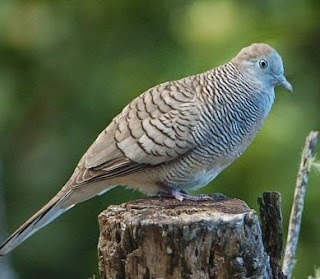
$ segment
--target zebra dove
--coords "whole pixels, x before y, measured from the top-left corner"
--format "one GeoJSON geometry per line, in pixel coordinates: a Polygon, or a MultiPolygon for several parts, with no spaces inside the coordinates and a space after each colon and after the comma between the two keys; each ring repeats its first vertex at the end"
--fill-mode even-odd
{"type": "Polygon", "coordinates": [[[158,85],[146,91],[135,99],[116,116],[107,128],[103,130],[81,159],[70,179],[54,197],[10,236],[0,248],[0,256],[9,252],[30,236],[76,204],[101,194],[118,185],[127,185],[150,195],[161,193],[180,199],[201,199],[202,197],[188,195],[185,191],[203,186],[212,180],[224,169],[239,157],[249,145],[261,127],[272,106],[275,97],[274,86],[279,85],[290,91],[294,90],[285,77],[282,59],[276,50],[265,44],[253,44],[244,48],[229,62],[206,72],[158,85]]]}

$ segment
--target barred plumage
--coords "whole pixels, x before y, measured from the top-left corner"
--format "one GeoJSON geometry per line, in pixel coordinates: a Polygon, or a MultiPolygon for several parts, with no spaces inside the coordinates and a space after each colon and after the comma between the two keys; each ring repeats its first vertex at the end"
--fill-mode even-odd
{"type": "Polygon", "coordinates": [[[74,205],[106,191],[118,185],[127,185],[152,195],[162,192],[180,199],[193,197],[178,190],[195,189],[208,183],[243,153],[261,127],[272,106],[274,99],[274,87],[279,84],[292,91],[290,83],[285,79],[281,57],[273,48],[264,44],[254,44],[244,49],[230,62],[206,72],[175,81],[167,82],[151,88],[131,102],[98,137],[81,159],[72,176],[56,196],[16,231],[0,248],[0,255],[4,255],[13,249],[31,235],[74,205]]]}

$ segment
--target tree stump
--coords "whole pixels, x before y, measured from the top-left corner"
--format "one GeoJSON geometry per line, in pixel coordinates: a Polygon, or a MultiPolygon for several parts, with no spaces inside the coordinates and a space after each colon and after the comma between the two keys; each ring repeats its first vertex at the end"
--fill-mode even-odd
{"type": "Polygon", "coordinates": [[[229,278],[272,278],[269,258],[266,253],[263,244],[261,231],[257,214],[242,201],[237,199],[226,199],[214,201],[179,201],[174,199],[156,198],[149,198],[110,207],[99,215],[100,235],[98,247],[99,255],[99,268],[102,278],[127,278],[131,279],[164,278],[168,279],[189,278],[215,278],[220,279],[229,278]]]}

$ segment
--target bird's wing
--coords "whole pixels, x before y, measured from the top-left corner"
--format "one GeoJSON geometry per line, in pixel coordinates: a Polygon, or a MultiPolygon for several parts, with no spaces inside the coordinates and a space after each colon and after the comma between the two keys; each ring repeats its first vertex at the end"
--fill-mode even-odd
{"type": "Polygon", "coordinates": [[[191,90],[192,86],[185,83],[177,82],[168,82],[152,88],[142,94],[125,107],[124,109],[98,137],[81,160],[82,164],[74,174],[72,184],[76,187],[86,182],[99,180],[121,176],[134,172],[151,165],[156,165],[173,160],[184,154],[194,147],[195,143],[192,135],[197,126],[199,114],[195,90],[191,90]]]}

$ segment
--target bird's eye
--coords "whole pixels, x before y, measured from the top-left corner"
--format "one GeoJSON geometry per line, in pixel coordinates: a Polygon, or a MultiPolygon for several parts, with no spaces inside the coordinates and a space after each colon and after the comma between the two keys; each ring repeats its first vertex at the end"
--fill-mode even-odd
{"type": "Polygon", "coordinates": [[[260,59],[259,62],[259,66],[263,69],[267,68],[268,64],[268,62],[264,59],[260,59]]]}

